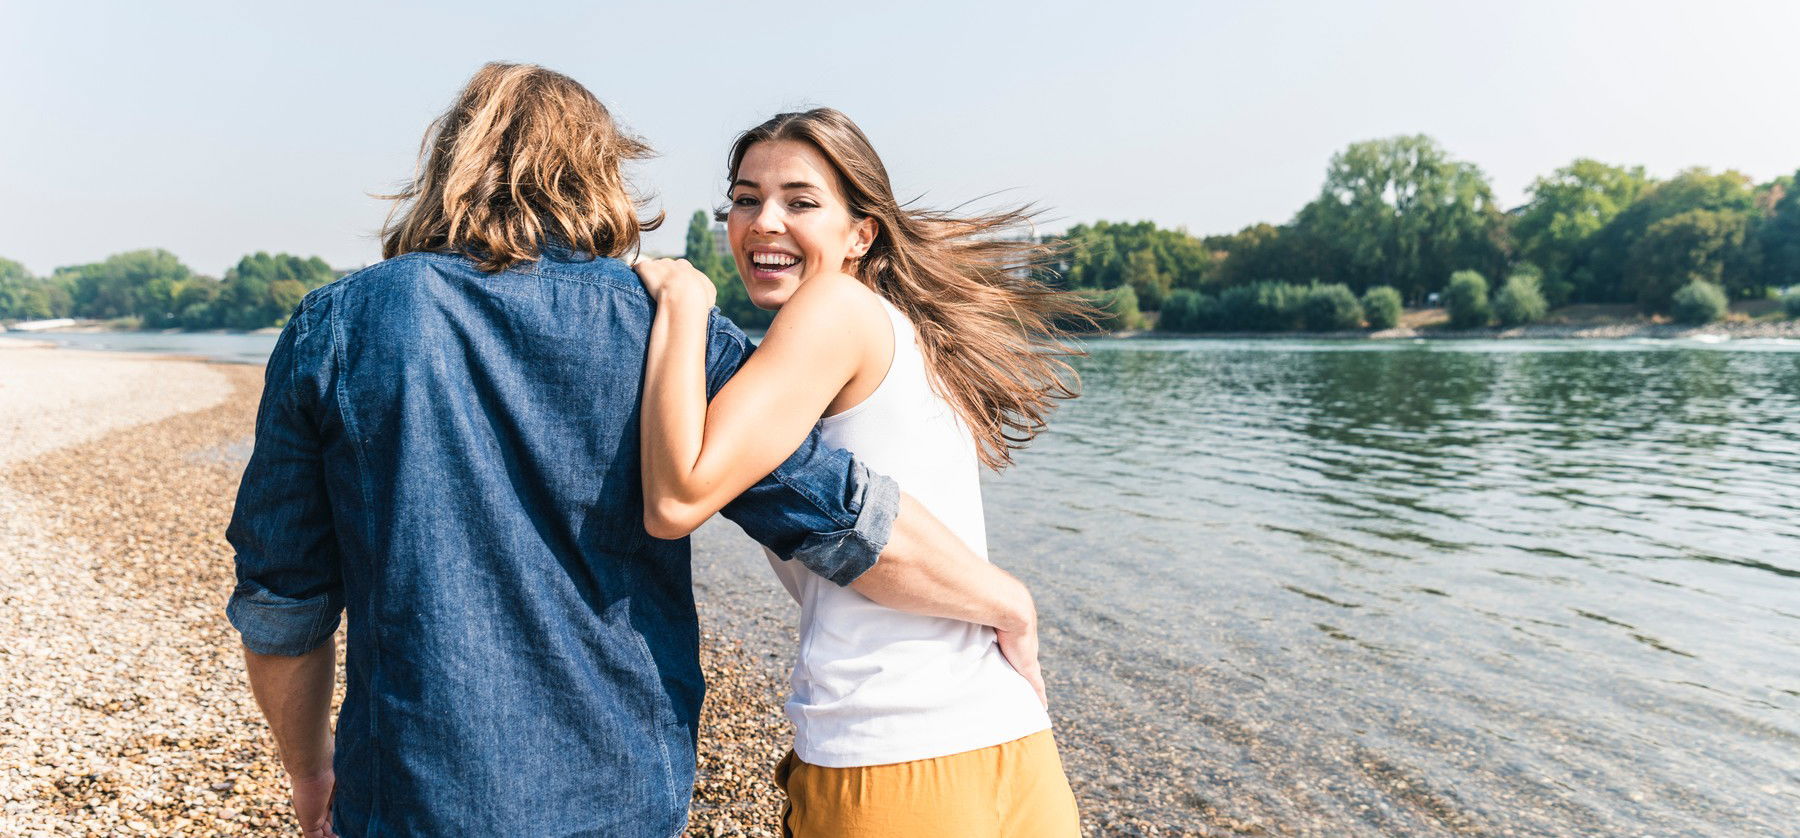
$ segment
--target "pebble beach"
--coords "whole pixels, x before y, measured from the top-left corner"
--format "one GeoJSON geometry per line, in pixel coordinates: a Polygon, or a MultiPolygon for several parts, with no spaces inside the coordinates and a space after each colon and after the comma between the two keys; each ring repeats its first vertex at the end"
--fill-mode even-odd
{"type": "MultiPolygon", "coordinates": [[[[222,613],[232,582],[231,553],[223,538],[250,436],[262,382],[260,367],[46,348],[7,340],[0,354],[0,677],[0,836],[295,836],[273,742],[247,688],[237,638],[222,613]]],[[[710,683],[705,779],[696,791],[695,835],[770,835],[775,804],[765,795],[745,795],[745,782],[761,779],[784,734],[778,716],[737,708],[738,699],[760,700],[766,680],[728,646],[706,651],[710,683]]]]}
{"type": "MultiPolygon", "coordinates": [[[[0,338],[0,668],[0,836],[295,836],[272,740],[247,688],[237,636],[222,612],[233,581],[231,552],[223,537],[252,433],[262,378],[261,367],[121,353],[86,352],[0,338]]],[[[708,683],[690,836],[776,836],[780,797],[769,775],[791,738],[779,704],[786,690],[786,603],[770,597],[773,579],[745,579],[740,554],[751,547],[730,525],[714,521],[696,537],[696,580],[703,625],[702,657],[708,683]]],[[[1105,821],[1124,830],[1094,827],[1093,810],[1104,807],[1078,779],[1089,834],[1179,835],[1201,833],[1163,828],[1114,812],[1105,821]]]]}

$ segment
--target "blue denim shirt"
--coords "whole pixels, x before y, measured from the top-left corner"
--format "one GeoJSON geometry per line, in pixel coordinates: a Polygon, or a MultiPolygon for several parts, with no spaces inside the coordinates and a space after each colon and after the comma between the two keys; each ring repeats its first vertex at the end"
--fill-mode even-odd
{"type": "MultiPolygon", "coordinates": [[[[696,729],[703,692],[687,540],[656,540],[643,529],[639,458],[639,406],[653,303],[627,264],[550,250],[538,262],[488,276],[462,255],[415,253],[385,261],[308,294],[283,331],[268,363],[255,440],[229,531],[239,581],[226,611],[250,650],[296,656],[324,643],[347,612],[347,692],[337,724],[335,825],[342,836],[669,836],[684,828],[694,778],[696,729]]],[[[822,446],[815,431],[785,463],[723,511],[752,537],[841,585],[875,563],[897,512],[898,488],[841,451],[822,446]]],[[[708,356],[709,385],[715,393],[751,351],[742,332],[714,312],[708,356]]]]}

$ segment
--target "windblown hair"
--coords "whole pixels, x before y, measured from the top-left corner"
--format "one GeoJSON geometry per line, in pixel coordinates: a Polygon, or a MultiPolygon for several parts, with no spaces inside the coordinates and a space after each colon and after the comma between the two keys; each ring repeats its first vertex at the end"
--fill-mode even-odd
{"type": "Polygon", "coordinates": [[[658,227],[664,216],[640,220],[641,203],[635,200],[621,172],[621,161],[650,157],[650,147],[620,130],[604,105],[591,92],[571,78],[535,65],[488,63],[471,78],[454,104],[428,127],[413,182],[396,194],[380,196],[396,202],[382,230],[384,258],[420,251],[466,253],[485,271],[494,273],[537,258],[548,239],[587,255],[617,257],[638,249],[641,233],[658,227]]]}
{"type": "Polygon", "coordinates": [[[1096,310],[1083,298],[1040,281],[1061,250],[1018,234],[1030,231],[1035,211],[1030,206],[978,215],[907,208],[896,201],[886,169],[865,135],[846,115],[828,107],[780,114],[738,136],[730,152],[727,184],[733,183],[749,147],[764,141],[800,141],[817,149],[834,168],[853,219],[874,218],[878,228],[872,245],[852,269],[855,276],[906,314],[916,327],[922,351],[939,393],[955,407],[973,431],[981,463],[997,471],[1011,464],[1012,453],[1044,430],[1055,400],[1078,396],[1079,378],[1064,358],[1084,354],[1068,341],[1069,327],[1092,326],[1096,310]]]}

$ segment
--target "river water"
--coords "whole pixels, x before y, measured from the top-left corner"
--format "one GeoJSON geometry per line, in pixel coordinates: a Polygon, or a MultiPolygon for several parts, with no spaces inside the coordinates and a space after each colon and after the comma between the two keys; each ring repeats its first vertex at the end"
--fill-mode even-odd
{"type": "Polygon", "coordinates": [[[1800,344],[1777,342],[1353,342],[1102,341],[1080,365],[1088,395],[1065,409],[1014,469],[986,485],[992,555],[1034,583],[1046,626],[1045,656],[1064,721],[1084,742],[1071,767],[1170,817],[1333,834],[1796,835],[1800,810],[1800,344]]]}
{"type": "MultiPolygon", "coordinates": [[[[1800,342],[1554,341],[1367,342],[1099,340],[1078,364],[1087,394],[1064,408],[1014,469],[985,483],[991,554],[1034,586],[1044,621],[1044,659],[1066,762],[1103,835],[1118,812],[1200,833],[1232,829],[1253,834],[1798,835],[1800,806],[1800,342]]],[[[715,522],[700,534],[697,582],[712,596],[749,597],[764,614],[731,626],[777,646],[790,606],[748,542],[715,522]]],[[[125,347],[243,360],[266,358],[272,335],[160,336],[125,347]]],[[[70,336],[71,345],[126,344],[116,336],[70,336]]]]}

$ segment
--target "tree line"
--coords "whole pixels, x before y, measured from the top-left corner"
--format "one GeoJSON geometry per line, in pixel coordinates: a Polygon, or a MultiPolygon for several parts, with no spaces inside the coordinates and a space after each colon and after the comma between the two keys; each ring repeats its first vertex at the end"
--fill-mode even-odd
{"type": "Polygon", "coordinates": [[[146,329],[254,329],[282,325],[308,291],[332,281],[338,274],[319,258],[260,252],[245,256],[220,279],[196,274],[171,253],[156,248],[116,254],[96,263],[59,268],[48,277],[33,277],[21,264],[0,257],[0,320],[32,320],[70,317],[107,320],[146,329]]]}
{"type": "MultiPolygon", "coordinates": [[[[1664,181],[1648,177],[1643,169],[1580,159],[1532,182],[1525,205],[1502,211],[1483,172],[1472,163],[1455,159],[1427,135],[1356,142],[1331,158],[1319,194],[1284,224],[1259,223],[1227,235],[1196,236],[1149,222],[1081,224],[1054,238],[1064,256],[1044,273],[1046,280],[1093,296],[1111,330],[1144,328],[1154,312],[1159,329],[1182,331],[1384,328],[1397,322],[1401,305],[1420,305],[1437,293],[1458,325],[1527,323],[1570,303],[1630,304],[1685,320],[1717,319],[1731,300],[1759,299],[1800,283],[1800,172],[1761,184],[1736,171],[1685,170],[1664,181]]],[[[34,277],[17,263],[0,258],[0,321],[72,317],[134,322],[144,328],[249,329],[280,325],[307,291],[337,276],[321,259],[258,252],[244,257],[220,279],[195,274],[166,250],[140,250],[34,277]]],[[[772,316],[749,303],[731,256],[722,253],[705,210],[691,217],[683,255],[717,283],[719,308],[747,328],[765,327],[772,316]]],[[[1788,311],[1800,312],[1800,299],[1789,299],[1788,311]]]]}
{"type": "Polygon", "coordinates": [[[1650,179],[1644,171],[1581,158],[1533,182],[1525,205],[1504,212],[1495,204],[1490,183],[1476,165],[1454,159],[1432,139],[1420,134],[1356,143],[1332,157],[1320,193],[1284,224],[1257,223],[1232,234],[1199,237],[1146,222],[1081,224],[1059,237],[1066,254],[1051,276],[1055,281],[1090,294],[1109,314],[1109,328],[1142,328],[1146,312],[1160,312],[1159,327],[1175,331],[1274,330],[1350,323],[1359,307],[1368,326],[1380,328],[1389,291],[1408,305],[1422,305],[1432,293],[1467,301],[1459,324],[1531,322],[1550,309],[1573,303],[1623,303],[1689,320],[1722,315],[1725,301],[1762,298],[1800,282],[1800,200],[1793,175],[1758,184],[1740,172],[1688,169],[1666,180],[1650,179]],[[1501,288],[1489,289],[1488,277],[1505,278],[1501,288]],[[1379,298],[1372,309],[1367,294],[1380,289],[1379,298]]]}

